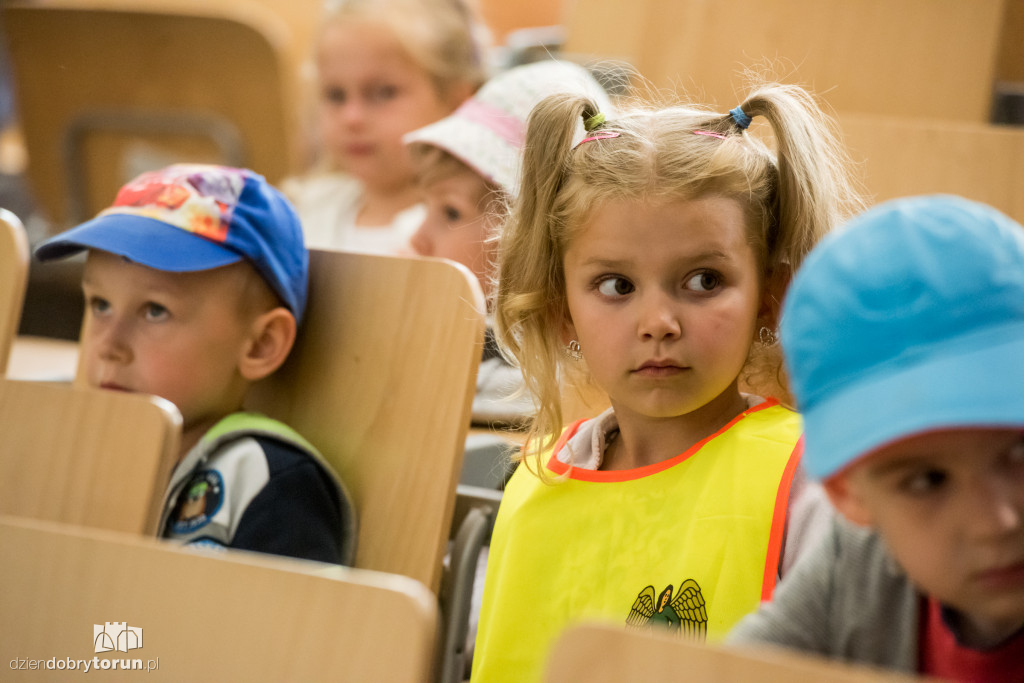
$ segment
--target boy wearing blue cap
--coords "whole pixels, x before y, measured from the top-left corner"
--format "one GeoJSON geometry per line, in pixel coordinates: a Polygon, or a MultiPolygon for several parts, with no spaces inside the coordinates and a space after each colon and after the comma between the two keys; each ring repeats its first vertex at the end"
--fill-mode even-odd
{"type": "Polygon", "coordinates": [[[313,446],[287,426],[263,416],[241,411],[249,384],[276,372],[291,350],[307,299],[308,257],[297,216],[285,198],[259,175],[243,169],[196,165],[176,165],[138,177],[121,189],[113,205],[93,219],[41,244],[35,253],[42,262],[88,251],[83,277],[86,311],[80,345],[83,374],[89,386],[161,396],[177,405],[183,420],[181,454],[167,490],[161,524],[162,535],[183,543],[236,548],[331,562],[350,563],[355,539],[354,510],[343,486],[313,446]]]}
{"type": "Polygon", "coordinates": [[[829,537],[797,564],[770,602],[740,623],[728,639],[734,644],[771,643],[854,661],[959,680],[1024,681],[1024,228],[992,208],[956,197],[934,196],[896,200],[871,209],[819,244],[796,275],[784,305],[780,331],[793,390],[805,421],[805,469],[822,480],[836,508],[853,524],[837,521],[829,537]]]}

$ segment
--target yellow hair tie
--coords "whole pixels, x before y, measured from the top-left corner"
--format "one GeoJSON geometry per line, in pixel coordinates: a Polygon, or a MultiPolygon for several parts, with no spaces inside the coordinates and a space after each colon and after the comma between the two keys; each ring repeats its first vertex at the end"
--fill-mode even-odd
{"type": "Polygon", "coordinates": [[[603,113],[598,112],[598,113],[586,119],[584,123],[585,130],[589,132],[593,131],[597,127],[604,123],[606,119],[603,113]]]}

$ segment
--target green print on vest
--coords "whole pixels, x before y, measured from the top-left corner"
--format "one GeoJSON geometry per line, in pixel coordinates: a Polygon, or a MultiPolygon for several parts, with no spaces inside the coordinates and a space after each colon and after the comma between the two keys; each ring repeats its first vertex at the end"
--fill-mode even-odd
{"type": "Polygon", "coordinates": [[[691,578],[680,583],[678,591],[674,593],[671,583],[655,598],[655,589],[653,585],[646,586],[638,595],[626,619],[627,626],[632,629],[645,630],[660,626],[696,642],[704,642],[706,638],[708,619],[703,595],[700,586],[691,578]]]}

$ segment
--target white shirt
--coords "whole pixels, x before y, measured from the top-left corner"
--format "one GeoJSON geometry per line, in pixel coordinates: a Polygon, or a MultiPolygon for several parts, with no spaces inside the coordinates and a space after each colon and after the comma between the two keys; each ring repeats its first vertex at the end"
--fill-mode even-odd
{"type": "Polygon", "coordinates": [[[420,203],[400,211],[388,226],[356,226],[356,218],[363,202],[363,186],[357,179],[347,174],[334,172],[287,179],[282,183],[282,190],[295,207],[302,223],[307,248],[342,249],[393,254],[412,254],[409,240],[422,223],[426,215],[426,207],[420,203]]]}

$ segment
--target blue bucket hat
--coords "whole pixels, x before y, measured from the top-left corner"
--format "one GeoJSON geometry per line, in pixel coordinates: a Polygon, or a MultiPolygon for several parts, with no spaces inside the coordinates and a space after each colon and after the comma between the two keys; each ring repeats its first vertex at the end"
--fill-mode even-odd
{"type": "Polygon", "coordinates": [[[804,466],[813,477],[828,478],[883,445],[920,432],[953,427],[1024,427],[1024,227],[989,206],[953,196],[936,195],[895,200],[869,210],[820,242],[797,272],[785,300],[779,329],[792,388],[805,423],[804,466]]]}
{"type": "Polygon", "coordinates": [[[181,164],[142,174],[121,188],[113,204],[95,218],[43,242],[34,252],[40,261],[59,259],[92,248],[122,256],[133,262],[162,271],[179,272],[203,271],[248,260],[300,322],[305,308],[308,283],[308,252],[304,244],[300,221],[290,203],[261,176],[249,170],[217,166],[181,164]]]}

